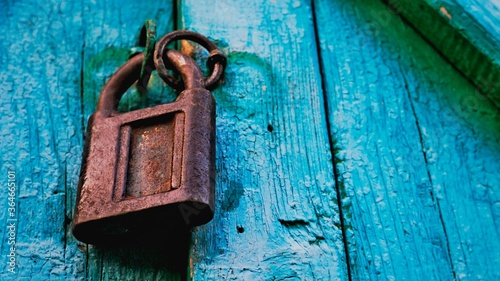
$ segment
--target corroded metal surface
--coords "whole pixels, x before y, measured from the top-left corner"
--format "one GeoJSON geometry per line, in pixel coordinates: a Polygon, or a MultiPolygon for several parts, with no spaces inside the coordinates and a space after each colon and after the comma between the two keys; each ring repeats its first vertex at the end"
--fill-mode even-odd
{"type": "Polygon", "coordinates": [[[115,244],[125,243],[177,228],[186,228],[206,223],[212,219],[214,213],[215,163],[215,101],[211,93],[203,87],[203,75],[197,64],[189,57],[175,50],[162,49],[164,58],[174,70],[181,74],[186,90],[182,91],[175,102],[124,113],[117,113],[118,103],[122,95],[139,77],[144,56],[140,54],[133,57],[112,76],[101,92],[96,112],[89,119],[73,225],[73,233],[78,240],[92,244],[115,244]]]}

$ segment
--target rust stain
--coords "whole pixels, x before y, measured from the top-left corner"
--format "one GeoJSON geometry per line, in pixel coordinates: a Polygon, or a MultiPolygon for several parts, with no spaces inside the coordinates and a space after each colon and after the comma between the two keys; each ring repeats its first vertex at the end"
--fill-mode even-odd
{"type": "Polygon", "coordinates": [[[202,71],[194,60],[176,50],[167,50],[166,55],[172,68],[181,74],[186,88],[175,102],[120,114],[116,112],[120,98],[129,86],[138,79],[144,58],[143,54],[135,55],[111,77],[104,87],[99,98],[96,111],[88,121],[87,141],[85,145],[77,199],[73,221],[73,234],[78,240],[89,244],[110,245],[125,245],[141,241],[153,234],[166,235],[171,228],[181,230],[206,223],[212,219],[214,213],[215,167],[215,101],[211,93],[204,88],[202,71]]]}
{"type": "Polygon", "coordinates": [[[193,52],[194,54],[195,48],[195,47],[186,40],[181,40],[181,49],[182,53],[191,56],[193,52]]]}
{"type": "MultiPolygon", "coordinates": [[[[189,266],[192,270],[193,266],[194,263],[193,260],[192,256],[189,260],[189,266]]],[[[193,280],[194,276],[194,272],[195,271],[191,270],[190,271],[191,280],[193,280]]]]}
{"type": "Polygon", "coordinates": [[[441,13],[449,19],[453,18],[452,17],[451,14],[447,11],[445,7],[441,7],[440,10],[441,13]]]}

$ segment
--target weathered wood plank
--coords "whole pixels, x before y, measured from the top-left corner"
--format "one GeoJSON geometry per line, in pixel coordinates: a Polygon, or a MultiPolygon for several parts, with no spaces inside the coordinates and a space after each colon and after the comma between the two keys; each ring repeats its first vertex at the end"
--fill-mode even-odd
{"type": "MultiPolygon", "coordinates": [[[[453,278],[446,243],[446,237],[439,219],[439,211],[431,195],[431,183],[428,177],[418,129],[398,60],[401,52],[390,44],[391,40],[406,40],[404,35],[419,39],[411,30],[398,37],[389,38],[386,30],[394,29],[396,20],[380,25],[379,11],[388,11],[381,3],[362,1],[318,1],[316,8],[318,28],[325,79],[325,85],[332,138],[336,142],[338,180],[343,186],[345,195],[342,199],[350,258],[351,273],[354,280],[440,280],[449,280],[453,278]]],[[[418,48],[426,47],[424,42],[418,41],[418,48]]]]}
{"type": "Polygon", "coordinates": [[[217,213],[212,223],[194,230],[191,262],[191,276],[196,280],[347,280],[347,275],[329,142],[326,124],[311,8],[308,3],[293,1],[183,1],[180,6],[180,28],[192,29],[215,39],[228,55],[229,60],[225,84],[214,92],[217,102],[217,213]],[[212,12],[207,15],[207,6],[212,12]]]}
{"type": "Polygon", "coordinates": [[[316,8],[332,138],[336,141],[339,161],[336,165],[340,179],[344,184],[346,197],[342,199],[348,234],[351,273],[354,280],[382,279],[403,280],[495,280],[499,278],[498,263],[500,247],[498,233],[498,205],[500,174],[500,127],[498,110],[413,31],[382,4],[366,0],[344,2],[340,1],[318,1],[316,8]]]}
{"type": "MultiPolygon", "coordinates": [[[[498,227],[500,218],[499,206],[500,194],[500,112],[475,88],[455,75],[448,75],[453,73],[452,68],[435,63],[437,56],[431,52],[412,52],[406,56],[403,71],[406,80],[415,86],[408,89],[412,99],[423,141],[423,145],[436,199],[439,204],[442,220],[446,230],[450,253],[456,278],[460,280],[500,280],[500,236],[498,227]],[[433,68],[434,72],[423,71],[415,72],[410,70],[416,67],[423,69],[433,68]]],[[[411,43],[402,41],[400,49],[408,49],[411,43]]]]}
{"type": "MultiPolygon", "coordinates": [[[[173,6],[172,1],[150,1],[146,4],[139,1],[86,1],[84,6],[85,46],[83,53],[83,102],[84,124],[85,126],[89,116],[94,111],[100,91],[110,76],[129,58],[131,48],[137,46],[141,27],[148,18],[156,21],[158,37],[173,29],[173,6]]],[[[96,248],[88,245],[88,269],[87,276],[88,280],[178,280],[187,274],[187,245],[184,250],[184,254],[178,253],[173,249],[124,248],[120,249],[96,248]],[[176,255],[179,260],[175,261],[168,254],[176,255]]],[[[151,79],[149,84],[150,90],[146,98],[142,98],[135,86],[122,99],[119,109],[125,111],[170,101],[175,97],[173,91],[168,88],[158,76],[154,75],[151,79]]]]}
{"type": "Polygon", "coordinates": [[[405,67],[405,79],[415,86],[408,89],[411,96],[422,135],[427,164],[432,180],[434,196],[439,204],[442,221],[446,231],[454,272],[458,280],[500,280],[500,238],[498,226],[500,222],[500,115],[498,109],[481,95],[474,87],[462,79],[448,75],[453,69],[445,67],[436,68],[435,73],[413,72],[408,71],[421,61],[428,62],[421,67],[434,66],[432,62],[437,57],[427,53],[414,53],[412,58],[407,58],[408,63],[405,67]],[[421,81],[430,81],[426,85],[421,81]]]}
{"type": "MultiPolygon", "coordinates": [[[[442,220],[446,231],[454,272],[457,280],[500,280],[500,231],[500,111],[475,88],[457,75],[449,75],[454,73],[452,67],[434,63],[439,59],[433,52],[411,52],[404,57],[403,71],[405,78],[412,87],[407,88],[412,100],[422,137],[427,166],[432,180],[434,195],[439,205],[442,220]],[[434,71],[410,71],[415,68],[430,69],[434,71]]],[[[400,49],[408,49],[410,42],[401,42],[400,49]]]]}
{"type": "Polygon", "coordinates": [[[500,105],[500,6],[493,0],[420,0],[416,1],[406,0],[382,0],[390,3],[394,11],[406,19],[457,68],[476,85],[480,92],[493,101],[499,107],[500,105]]]}
{"type": "Polygon", "coordinates": [[[0,280],[30,280],[37,277],[47,280],[83,280],[85,276],[85,254],[79,250],[69,231],[82,147],[81,128],[80,78],[82,41],[82,5],[78,2],[21,0],[23,1],[0,1],[0,100],[0,143],[0,179],[1,183],[0,202],[1,271],[0,280]],[[16,192],[12,201],[15,205],[14,221],[9,220],[7,184],[7,170],[15,171],[16,192]],[[8,257],[11,253],[8,237],[13,237],[15,242],[15,273],[9,272],[8,257]],[[11,223],[15,224],[14,236],[10,233],[8,227],[11,223]]]}

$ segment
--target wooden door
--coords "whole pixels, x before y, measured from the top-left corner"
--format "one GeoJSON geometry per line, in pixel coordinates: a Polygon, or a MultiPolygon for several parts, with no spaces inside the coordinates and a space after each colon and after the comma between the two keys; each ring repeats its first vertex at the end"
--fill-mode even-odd
{"type": "MultiPolygon", "coordinates": [[[[2,280],[457,280],[500,280],[500,240],[498,227],[500,216],[500,117],[498,109],[419,35],[381,2],[368,0],[268,1],[91,1],[22,0],[0,2],[0,67],[1,157],[0,227],[2,280]],[[160,36],[174,29],[191,29],[212,38],[228,57],[225,83],[212,92],[217,100],[217,211],[212,223],[197,228],[175,249],[97,248],[77,242],[70,232],[87,117],[94,111],[99,91],[113,72],[126,61],[137,41],[140,28],[146,19],[155,19],[160,36]]],[[[147,99],[132,88],[120,104],[123,111],[174,100],[176,94],[154,75],[147,99]]],[[[182,44],[184,52],[197,52],[190,44],[182,44]]]]}

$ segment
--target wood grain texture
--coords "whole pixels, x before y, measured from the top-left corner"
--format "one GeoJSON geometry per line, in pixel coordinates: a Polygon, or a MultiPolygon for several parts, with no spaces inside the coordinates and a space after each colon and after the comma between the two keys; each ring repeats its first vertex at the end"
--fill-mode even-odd
{"type": "Polygon", "coordinates": [[[492,103],[477,91],[412,30],[382,4],[370,1],[359,0],[350,2],[334,1],[317,1],[316,10],[332,138],[336,141],[337,172],[346,192],[342,199],[353,280],[495,280],[499,278],[498,264],[500,245],[498,234],[498,203],[500,175],[499,151],[500,147],[499,113],[492,103]]]}
{"type": "Polygon", "coordinates": [[[459,70],[469,79],[473,82],[483,95],[500,107],[500,16],[500,5],[494,0],[421,0],[417,1],[403,0],[384,0],[393,7],[393,12],[399,14],[406,19],[459,70]]]}
{"type": "Polygon", "coordinates": [[[0,1],[0,100],[0,140],[0,180],[2,189],[0,193],[0,210],[1,266],[0,280],[29,280],[38,278],[46,280],[83,280],[85,276],[85,254],[79,250],[69,231],[75,191],[79,170],[82,145],[81,128],[80,78],[82,41],[82,7],[79,2],[43,1],[0,1]],[[7,170],[15,170],[17,190],[14,201],[16,205],[15,249],[16,257],[15,273],[8,271],[7,256],[9,249],[7,227],[10,223],[7,210],[7,170]]]}
{"type": "MultiPolygon", "coordinates": [[[[332,138],[336,141],[338,175],[346,194],[342,201],[345,214],[352,276],[354,280],[400,280],[404,278],[408,280],[449,280],[453,278],[447,248],[445,234],[439,219],[439,210],[431,195],[431,183],[428,177],[416,122],[397,57],[401,56],[401,50],[393,49],[383,30],[394,27],[392,22],[381,28],[376,17],[384,6],[362,1],[319,1],[316,9],[323,64],[332,138]]],[[[419,39],[411,30],[404,35],[419,39]]],[[[406,40],[402,37],[397,40],[406,40]]]]}
{"type": "Polygon", "coordinates": [[[180,27],[200,32],[215,40],[229,56],[224,85],[214,92],[217,102],[217,212],[214,220],[205,226],[196,228],[193,234],[190,276],[195,280],[348,280],[331,156],[326,124],[311,8],[306,1],[245,1],[236,3],[232,1],[182,1],[180,8],[180,27]],[[208,17],[207,6],[213,11],[208,17]]]}

